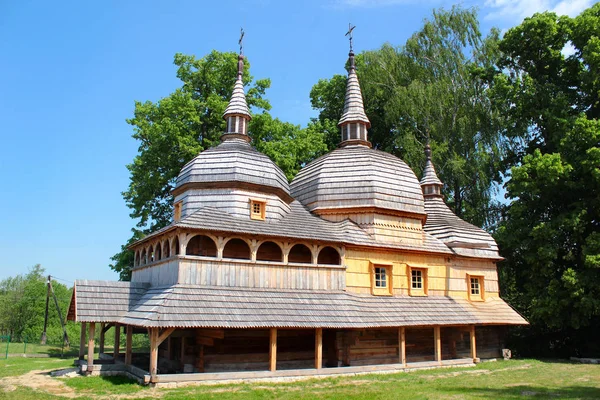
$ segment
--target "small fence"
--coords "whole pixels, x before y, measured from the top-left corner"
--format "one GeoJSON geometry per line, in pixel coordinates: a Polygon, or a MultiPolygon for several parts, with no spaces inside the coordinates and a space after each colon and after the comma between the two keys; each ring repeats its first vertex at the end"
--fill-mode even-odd
{"type": "Polygon", "coordinates": [[[8,358],[10,341],[11,338],[10,335],[5,335],[7,336],[0,336],[0,347],[4,356],[5,360],[6,359],[8,358]]]}

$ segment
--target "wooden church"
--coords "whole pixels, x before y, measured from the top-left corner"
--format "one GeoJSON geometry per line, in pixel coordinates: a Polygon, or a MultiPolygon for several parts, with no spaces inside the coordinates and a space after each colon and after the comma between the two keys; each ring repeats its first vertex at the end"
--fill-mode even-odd
{"type": "Polygon", "coordinates": [[[226,128],[220,145],[204,151],[184,166],[175,182],[173,223],[130,245],[135,257],[131,282],[76,280],[68,318],[81,324],[80,365],[84,373],[126,373],[148,383],[315,376],[465,364],[500,356],[507,326],[528,323],[499,297],[496,263],[502,259],[491,235],[459,218],[445,205],[429,147],[424,172],[420,181],[404,161],[388,153],[372,149],[367,137],[370,122],[364,110],[362,95],[351,50],[344,109],[340,119],[341,142],[338,148],[306,165],[290,183],[274,162],[251,146],[247,126],[251,118],[242,83],[243,55],[239,55],[237,80],[225,114],[226,128]],[[132,336],[147,333],[151,347],[145,351],[132,350],[132,336]],[[112,355],[104,354],[104,334],[112,326],[117,344],[112,355]],[[94,361],[96,328],[100,330],[99,359],[94,361]],[[119,345],[121,334],[126,337],[123,350],[119,345]]]}

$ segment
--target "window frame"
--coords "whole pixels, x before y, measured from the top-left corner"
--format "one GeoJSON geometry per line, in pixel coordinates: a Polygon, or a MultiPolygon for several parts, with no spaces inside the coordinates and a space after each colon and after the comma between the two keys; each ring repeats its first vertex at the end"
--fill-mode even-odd
{"type": "Polygon", "coordinates": [[[174,204],[174,221],[176,222],[181,220],[182,210],[182,205],[183,201],[181,200],[174,204]]]}
{"type": "Polygon", "coordinates": [[[371,287],[371,292],[373,295],[386,296],[392,296],[394,287],[393,272],[393,264],[389,264],[375,263],[371,262],[370,265],[371,287]],[[381,269],[384,270],[386,286],[377,286],[377,269],[381,269]]]}
{"type": "Polygon", "coordinates": [[[467,274],[466,278],[467,288],[468,299],[471,301],[485,301],[485,287],[484,285],[485,279],[483,275],[467,274]],[[478,285],[479,293],[477,294],[472,293],[473,289],[472,286],[472,280],[478,280],[478,285]]]}
{"type": "Polygon", "coordinates": [[[249,199],[249,204],[250,218],[254,220],[265,220],[266,214],[266,204],[267,204],[266,200],[256,199],[251,199],[253,198],[249,199]],[[257,205],[261,208],[259,213],[254,212],[255,205],[257,205]]]}
{"type": "Polygon", "coordinates": [[[407,278],[408,280],[408,291],[410,296],[428,296],[428,268],[422,267],[416,267],[408,266],[407,278]],[[413,271],[419,271],[421,274],[421,288],[413,288],[413,271]]]}

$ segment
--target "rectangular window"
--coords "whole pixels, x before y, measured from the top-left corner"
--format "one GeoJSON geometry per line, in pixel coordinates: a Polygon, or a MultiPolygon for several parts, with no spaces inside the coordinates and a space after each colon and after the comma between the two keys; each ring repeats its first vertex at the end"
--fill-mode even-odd
{"type": "Polygon", "coordinates": [[[479,296],[480,294],[480,285],[479,278],[472,278],[474,277],[470,278],[471,294],[471,295],[475,295],[479,296]]]}
{"type": "Polygon", "coordinates": [[[250,199],[250,217],[251,219],[260,220],[265,220],[266,207],[266,203],[265,201],[250,199]]]}
{"type": "Polygon", "coordinates": [[[174,221],[178,222],[181,218],[182,204],[182,202],[180,201],[174,204],[174,221]]]}
{"type": "Polygon", "coordinates": [[[387,277],[386,268],[384,267],[375,267],[375,286],[378,288],[386,288],[387,286],[387,277]]]}
{"type": "Polygon", "coordinates": [[[468,296],[469,300],[476,301],[483,301],[485,292],[484,285],[484,276],[477,276],[467,275],[468,292],[468,296]]]}
{"type": "Polygon", "coordinates": [[[421,270],[412,270],[411,273],[411,285],[412,289],[418,289],[422,290],[423,288],[423,274],[421,270]]]}
{"type": "Polygon", "coordinates": [[[414,296],[427,296],[428,292],[428,283],[427,268],[416,268],[408,266],[408,283],[409,295],[414,296]]]}

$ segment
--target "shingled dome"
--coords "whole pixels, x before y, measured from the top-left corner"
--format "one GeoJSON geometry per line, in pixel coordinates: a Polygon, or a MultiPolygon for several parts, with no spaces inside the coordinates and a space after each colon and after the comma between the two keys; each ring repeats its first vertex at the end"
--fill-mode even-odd
{"type": "Polygon", "coordinates": [[[339,148],[312,162],[300,171],[291,184],[291,194],[311,211],[326,209],[354,207],[375,207],[414,214],[425,214],[423,197],[420,184],[414,173],[405,162],[391,154],[360,145],[353,145],[339,148]]]}
{"type": "Polygon", "coordinates": [[[272,162],[270,158],[254,149],[246,140],[231,138],[223,141],[220,145],[202,152],[183,167],[177,179],[175,190],[187,184],[203,184],[216,186],[216,184],[238,182],[261,186],[268,190],[283,191],[288,197],[290,192],[287,179],[283,171],[272,162]]]}

